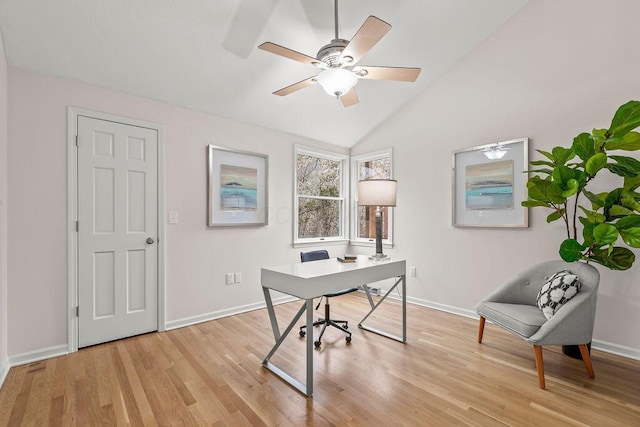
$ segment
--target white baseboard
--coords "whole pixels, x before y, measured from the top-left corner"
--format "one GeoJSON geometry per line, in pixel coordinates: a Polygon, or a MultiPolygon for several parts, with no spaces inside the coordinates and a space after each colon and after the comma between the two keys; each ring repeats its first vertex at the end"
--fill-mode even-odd
{"type": "MultiPolygon", "coordinates": [[[[12,356],[0,363],[0,387],[1,387],[11,367],[34,362],[50,358],[68,354],[68,345],[60,345],[12,356]]],[[[165,323],[166,330],[175,329],[225,317],[263,308],[267,305],[263,302],[250,304],[172,321],[165,323]]],[[[407,297],[407,302],[413,304],[473,319],[479,318],[475,311],[438,303],[413,297],[407,297]]],[[[640,349],[637,349],[599,340],[593,340],[591,348],[609,353],[636,360],[640,360],[640,349]]],[[[284,296],[273,300],[274,305],[285,303],[298,300],[294,297],[284,296]]],[[[400,299],[398,295],[389,295],[389,298],[400,299]]]]}
{"type": "MultiPolygon", "coordinates": [[[[166,330],[175,329],[213,320],[250,311],[267,307],[265,302],[258,302],[260,303],[255,303],[212,312],[190,317],[166,322],[165,327],[166,330]]],[[[289,296],[278,297],[273,299],[273,304],[276,305],[297,300],[297,298],[289,296]]]]}
{"type": "MultiPolygon", "coordinates": [[[[640,361],[640,349],[636,349],[604,341],[594,339],[592,342],[592,348],[601,351],[640,361]]],[[[479,317],[475,311],[451,306],[411,297],[407,297],[407,302],[414,304],[438,310],[474,319],[479,319],[479,317]]]]}
{"type": "Polygon", "coordinates": [[[640,360],[640,350],[604,341],[598,340],[592,340],[592,348],[609,353],[617,355],[636,360],[640,360]]]}
{"type": "Polygon", "coordinates": [[[10,369],[9,361],[8,358],[6,358],[0,362],[0,390],[2,386],[10,369]]]}
{"type": "Polygon", "coordinates": [[[448,305],[437,303],[430,301],[411,297],[407,296],[407,302],[418,305],[461,316],[474,319],[479,319],[479,317],[475,311],[456,307],[448,305]]]}
{"type": "Polygon", "coordinates": [[[61,345],[33,351],[25,353],[12,356],[9,357],[9,364],[11,367],[21,365],[38,361],[68,354],[68,346],[67,344],[61,345]]]}

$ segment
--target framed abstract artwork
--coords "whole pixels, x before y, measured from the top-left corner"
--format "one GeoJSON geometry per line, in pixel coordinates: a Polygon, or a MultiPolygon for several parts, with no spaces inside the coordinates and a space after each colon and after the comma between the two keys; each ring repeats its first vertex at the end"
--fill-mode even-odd
{"type": "Polygon", "coordinates": [[[268,221],[268,155],[239,151],[210,145],[207,147],[208,155],[208,226],[232,226],[267,225],[268,221]]]}
{"type": "Polygon", "coordinates": [[[472,147],[455,151],[453,155],[452,185],[453,191],[452,225],[458,227],[528,227],[528,208],[521,206],[521,202],[528,199],[526,186],[528,163],[528,137],[511,140],[472,147]]]}

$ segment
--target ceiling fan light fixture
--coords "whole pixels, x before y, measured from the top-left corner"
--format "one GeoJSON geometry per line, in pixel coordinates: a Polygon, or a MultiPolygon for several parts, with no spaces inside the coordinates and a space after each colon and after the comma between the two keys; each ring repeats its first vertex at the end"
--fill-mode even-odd
{"type": "Polygon", "coordinates": [[[317,76],[317,81],[329,95],[339,97],[349,92],[358,82],[358,78],[351,72],[347,70],[339,68],[332,68],[325,70],[317,76]]]}

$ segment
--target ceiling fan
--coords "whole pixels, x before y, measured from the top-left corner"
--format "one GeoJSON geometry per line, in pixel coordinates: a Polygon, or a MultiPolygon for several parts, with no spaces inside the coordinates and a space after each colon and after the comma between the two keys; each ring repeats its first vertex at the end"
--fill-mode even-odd
{"type": "Polygon", "coordinates": [[[346,108],[359,102],[354,87],[359,79],[388,80],[414,82],[422,69],[415,68],[357,65],[364,55],[391,29],[391,25],[374,16],[369,16],[350,41],[338,37],[338,0],[334,0],[335,30],[335,37],[331,42],[320,49],[315,58],[270,42],[263,43],[257,48],[299,62],[312,65],[323,70],[318,74],[273,92],[274,95],[285,96],[318,82],[328,94],[339,98],[346,108]]]}

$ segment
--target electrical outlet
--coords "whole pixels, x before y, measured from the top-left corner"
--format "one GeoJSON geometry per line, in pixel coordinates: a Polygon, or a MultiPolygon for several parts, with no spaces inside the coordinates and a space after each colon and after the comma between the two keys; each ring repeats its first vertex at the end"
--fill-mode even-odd
{"type": "Polygon", "coordinates": [[[234,273],[226,273],[226,284],[229,285],[234,284],[234,273]]]}
{"type": "Polygon", "coordinates": [[[410,277],[416,277],[417,275],[416,267],[411,267],[410,270],[410,277]]]}
{"type": "Polygon", "coordinates": [[[240,272],[236,272],[235,274],[234,272],[234,279],[235,283],[241,283],[242,279],[242,274],[240,272]]]}

